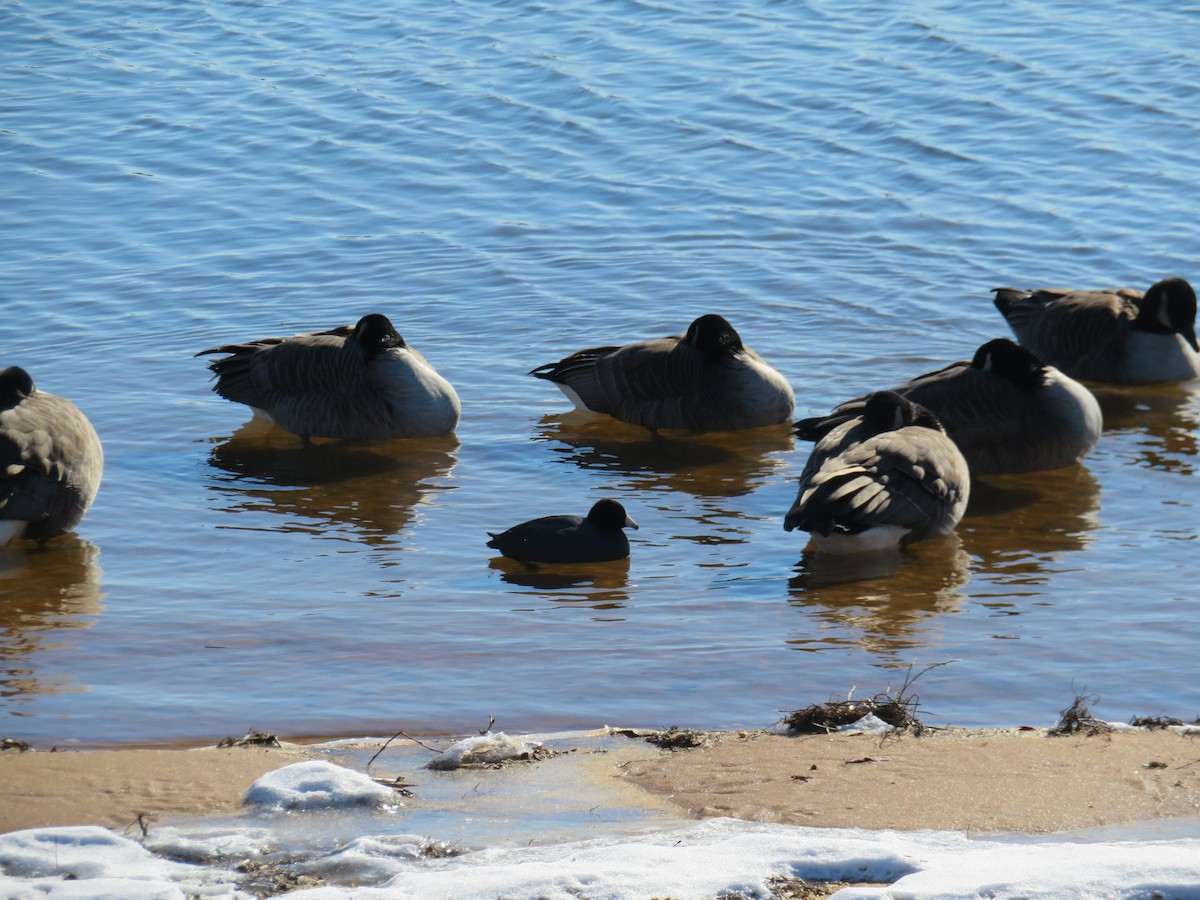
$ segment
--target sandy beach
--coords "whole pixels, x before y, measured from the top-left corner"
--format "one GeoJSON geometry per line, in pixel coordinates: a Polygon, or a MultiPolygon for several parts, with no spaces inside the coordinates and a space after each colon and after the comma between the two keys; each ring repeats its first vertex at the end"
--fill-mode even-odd
{"type": "MultiPolygon", "coordinates": [[[[646,745],[646,753],[612,763],[609,775],[642,788],[648,803],[671,802],[685,818],[725,816],[759,822],[878,829],[1045,833],[1140,821],[1200,816],[1200,742],[1167,730],[1086,737],[1048,737],[1044,731],[947,729],[920,736],[827,735],[788,737],[763,732],[706,734],[703,747],[665,751],[646,745]]],[[[120,831],[171,818],[237,812],[245,790],[258,776],[317,753],[301,745],[279,748],[123,749],[56,752],[7,750],[0,754],[0,832],[54,825],[97,824],[120,831]]],[[[581,791],[592,775],[581,768],[595,762],[579,758],[581,791]]]]}

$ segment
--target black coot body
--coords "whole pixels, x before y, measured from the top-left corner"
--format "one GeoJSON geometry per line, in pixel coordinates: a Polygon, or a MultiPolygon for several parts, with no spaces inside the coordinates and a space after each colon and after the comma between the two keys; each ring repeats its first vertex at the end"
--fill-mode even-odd
{"type": "Polygon", "coordinates": [[[505,556],[519,561],[533,563],[592,563],[625,559],[630,555],[629,542],[623,530],[626,526],[637,530],[638,526],[628,515],[620,503],[608,498],[595,503],[586,517],[571,515],[548,516],[524,522],[499,534],[492,534],[487,546],[495,549],[505,556]]]}

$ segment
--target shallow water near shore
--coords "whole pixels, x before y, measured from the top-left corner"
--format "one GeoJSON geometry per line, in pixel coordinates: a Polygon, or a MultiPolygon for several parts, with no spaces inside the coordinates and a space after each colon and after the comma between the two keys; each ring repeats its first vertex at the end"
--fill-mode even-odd
{"type": "Polygon", "coordinates": [[[679,333],[700,313],[721,312],[795,387],[798,417],[961,358],[1005,330],[987,291],[998,285],[1142,286],[1169,274],[1200,281],[1192,185],[1200,157],[1191,12],[1175,5],[988,7],[733,3],[703,10],[663,4],[260,5],[235,2],[46,5],[19,0],[4,19],[6,119],[0,137],[11,170],[0,186],[2,359],[28,368],[41,388],[72,398],[94,421],[107,451],[102,493],[76,533],[35,549],[0,550],[0,731],[41,745],[175,742],[262,730],[301,735],[473,733],[492,715],[510,732],[586,728],[608,723],[728,728],[769,725],[782,709],[900,686],[908,667],[955,659],[917,682],[930,721],[966,725],[1049,724],[1078,692],[1099,695],[1101,715],[1196,715],[1198,385],[1099,389],[1107,429],[1083,467],[980,482],[956,536],[853,565],[814,556],[781,524],[807,451],[783,428],[669,439],[580,414],[528,370],[580,348],[679,333]],[[359,445],[301,441],[247,425],[248,411],[213,396],[199,351],[228,342],[330,327],[378,310],[459,389],[464,415],[455,438],[359,445]],[[628,564],[533,571],[492,557],[486,535],[537,515],[583,511],[601,496],[619,497],[640,525],[628,564]]]}

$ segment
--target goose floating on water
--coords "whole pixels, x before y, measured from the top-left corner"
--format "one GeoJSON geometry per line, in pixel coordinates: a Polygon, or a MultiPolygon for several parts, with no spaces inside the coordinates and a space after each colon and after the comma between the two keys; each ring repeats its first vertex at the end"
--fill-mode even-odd
{"type": "Polygon", "coordinates": [[[1200,376],[1200,348],[1196,334],[1197,297],[1191,285],[1182,278],[1167,278],[1152,285],[1145,293],[1133,289],[1077,290],[1046,289],[1030,291],[1005,288],[995,289],[995,306],[1002,313],[1021,344],[1031,350],[1039,359],[1075,378],[1092,381],[1137,384],[1190,380],[1200,376]]]}
{"type": "Polygon", "coordinates": [[[96,431],[83,413],[69,400],[37,389],[27,371],[15,365],[0,371],[0,547],[19,537],[43,542],[74,528],[87,512],[99,488],[103,467],[103,449],[96,431]]]}
{"type": "Polygon", "coordinates": [[[638,526],[618,501],[603,499],[594,504],[586,517],[571,515],[556,515],[534,519],[515,526],[500,534],[490,533],[491,539],[485,544],[507,557],[527,563],[589,563],[613,561],[627,558],[630,552],[629,543],[623,529],[627,527],[637,530],[638,526]]]}
{"type": "MultiPolygon", "coordinates": [[[[1103,425],[1099,403],[1087,388],[1050,366],[1042,365],[1030,351],[1003,337],[981,345],[971,361],[962,361],[916,378],[891,389],[934,413],[966,459],[972,475],[1026,472],[1059,468],[1078,463],[1094,448],[1103,425]]],[[[796,436],[817,442],[837,426],[861,414],[867,398],[860,398],[840,404],[828,415],[804,419],[796,423],[796,436]]]]}
{"type": "Polygon", "coordinates": [[[249,406],[284,429],[303,437],[323,437],[359,440],[423,437],[450,433],[458,426],[461,405],[455,390],[420,354],[403,340],[386,316],[371,313],[350,326],[280,338],[268,338],[206,350],[196,355],[226,354],[208,365],[217,377],[213,390],[224,398],[249,406]]]}
{"type": "Polygon", "coordinates": [[[538,367],[529,374],[555,382],[576,407],[653,430],[674,429],[697,431],[736,430],[783,423],[791,419],[795,397],[787,381],[742,342],[736,330],[721,315],[709,314],[694,320],[685,334],[625,345],[583,349],[560,361],[538,367]]]}
{"type": "Polygon", "coordinates": [[[810,532],[817,548],[833,554],[878,551],[950,533],[962,518],[968,502],[970,478],[966,460],[932,413],[894,392],[882,391],[867,396],[861,415],[839,424],[817,443],[801,476],[798,497],[783,521],[786,530],[799,529],[810,532]]]}

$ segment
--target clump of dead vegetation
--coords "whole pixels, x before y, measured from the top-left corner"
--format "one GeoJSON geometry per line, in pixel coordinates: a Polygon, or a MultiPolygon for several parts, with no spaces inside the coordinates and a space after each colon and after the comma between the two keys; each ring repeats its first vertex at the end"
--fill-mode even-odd
{"type": "Polygon", "coordinates": [[[896,734],[909,733],[919,736],[931,728],[919,719],[919,696],[912,692],[913,683],[927,672],[952,661],[930,664],[914,674],[912,666],[908,668],[904,681],[895,693],[888,690],[869,698],[834,700],[791,711],[784,716],[781,723],[791,732],[801,734],[814,734],[829,733],[857,722],[866,716],[872,714],[892,727],[896,734]]]}
{"type": "Polygon", "coordinates": [[[1060,721],[1048,731],[1048,736],[1067,736],[1076,735],[1093,736],[1112,733],[1113,729],[1111,725],[1092,716],[1090,707],[1100,701],[1098,695],[1082,696],[1077,695],[1067,709],[1060,711],[1060,721]]]}
{"type": "Polygon", "coordinates": [[[6,737],[0,739],[0,751],[10,750],[14,749],[23,752],[29,751],[31,748],[30,744],[22,740],[6,737]]]}
{"type": "Polygon", "coordinates": [[[241,738],[225,737],[217,744],[217,748],[263,746],[282,747],[276,735],[258,731],[254,728],[250,728],[247,734],[241,738]]]}

